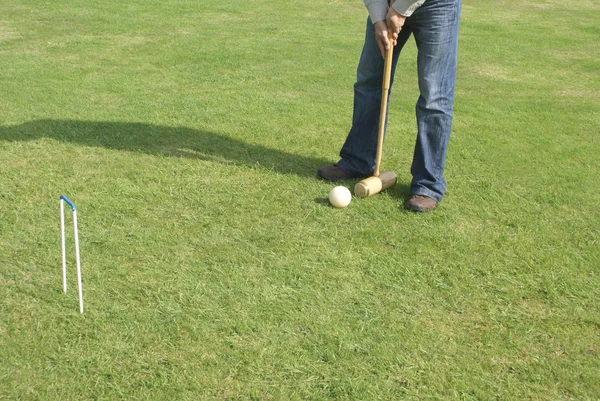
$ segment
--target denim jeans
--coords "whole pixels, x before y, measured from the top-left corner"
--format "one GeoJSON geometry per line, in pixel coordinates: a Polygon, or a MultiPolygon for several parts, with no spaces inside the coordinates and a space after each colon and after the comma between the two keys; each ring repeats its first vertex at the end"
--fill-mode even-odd
{"type": "MultiPolygon", "coordinates": [[[[459,20],[460,16],[461,0],[427,0],[411,16],[407,18],[398,38],[398,43],[394,50],[390,91],[390,96],[398,59],[403,47],[411,35],[414,36],[418,52],[417,60],[418,82],[420,94],[416,104],[417,135],[411,170],[412,178],[411,193],[428,196],[438,201],[444,196],[446,184],[443,174],[451,129],[456,75],[459,20]]],[[[369,18],[367,22],[365,41],[357,70],[357,78],[354,88],[354,105],[352,126],[340,153],[341,160],[336,164],[347,171],[369,176],[374,172],[380,111],[384,62],[376,42],[372,23],[369,18]]]]}

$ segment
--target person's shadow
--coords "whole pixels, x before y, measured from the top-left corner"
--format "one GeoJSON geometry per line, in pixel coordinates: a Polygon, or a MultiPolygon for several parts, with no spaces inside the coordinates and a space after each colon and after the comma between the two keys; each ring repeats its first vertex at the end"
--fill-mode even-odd
{"type": "MultiPolygon", "coordinates": [[[[10,126],[0,126],[0,140],[17,142],[47,138],[88,146],[166,156],[193,158],[202,160],[232,163],[254,167],[258,166],[262,168],[284,174],[293,174],[303,177],[316,177],[316,171],[320,166],[331,164],[333,160],[328,160],[297,154],[290,153],[256,144],[251,144],[222,135],[202,130],[180,127],[161,126],[142,123],[82,121],[78,120],[35,120],[18,125],[10,126]]],[[[410,187],[400,182],[386,191],[392,196],[401,199],[406,199],[410,194],[410,187]]],[[[327,198],[318,198],[316,202],[328,205],[327,198]]],[[[359,179],[346,183],[351,189],[359,179]]]]}
{"type": "Polygon", "coordinates": [[[0,126],[0,140],[9,141],[24,141],[47,138],[88,146],[147,153],[147,154],[220,161],[263,168],[285,174],[294,174],[307,177],[316,177],[316,170],[323,165],[332,163],[328,160],[290,153],[256,144],[251,144],[219,134],[191,128],[161,126],[141,123],[64,120],[35,120],[20,125],[8,126],[0,126]]]}

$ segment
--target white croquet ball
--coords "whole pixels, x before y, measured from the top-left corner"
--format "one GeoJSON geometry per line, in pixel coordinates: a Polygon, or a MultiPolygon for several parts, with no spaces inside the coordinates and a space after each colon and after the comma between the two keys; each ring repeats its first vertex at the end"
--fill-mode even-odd
{"type": "Polygon", "coordinates": [[[330,192],[328,197],[330,202],[334,207],[339,208],[343,208],[349,205],[352,197],[348,188],[341,186],[335,186],[330,192]]]}

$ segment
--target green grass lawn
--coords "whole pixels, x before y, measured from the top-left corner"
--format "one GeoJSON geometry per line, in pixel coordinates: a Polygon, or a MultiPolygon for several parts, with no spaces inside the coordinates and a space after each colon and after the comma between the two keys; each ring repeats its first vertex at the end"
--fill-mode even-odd
{"type": "Polygon", "coordinates": [[[317,167],[334,161],[350,125],[355,70],[363,39],[366,11],[361,1],[147,1],[117,2],[6,0],[0,6],[0,400],[600,400],[600,26],[598,1],[517,0],[464,0],[462,18],[455,118],[446,171],[449,191],[438,209],[424,216],[405,212],[415,134],[414,104],[417,94],[414,42],[409,43],[398,65],[382,167],[398,172],[399,184],[379,196],[354,200],[346,209],[333,209],[325,200],[332,184],[316,179],[317,167]],[[67,215],[69,292],[62,295],[58,197],[64,193],[77,204],[86,310],[78,314],[71,215],[67,215]]]}

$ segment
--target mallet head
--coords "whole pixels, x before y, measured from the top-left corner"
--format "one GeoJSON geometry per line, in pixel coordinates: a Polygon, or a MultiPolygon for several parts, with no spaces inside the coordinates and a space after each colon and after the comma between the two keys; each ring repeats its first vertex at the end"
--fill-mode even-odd
{"type": "Polygon", "coordinates": [[[396,184],[397,180],[397,175],[392,171],[385,171],[381,172],[379,176],[372,176],[362,180],[355,185],[354,190],[355,195],[359,197],[366,197],[374,195],[396,184]]]}

